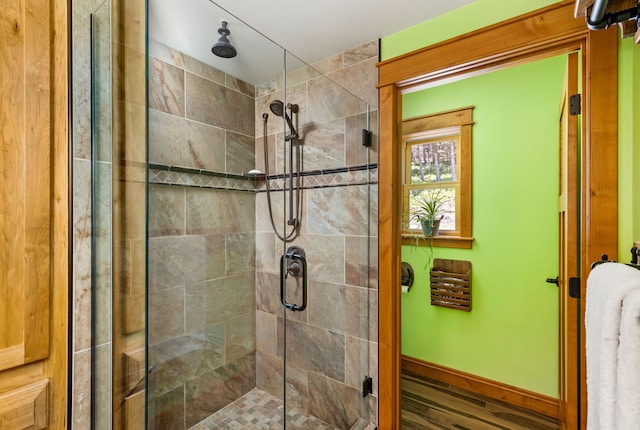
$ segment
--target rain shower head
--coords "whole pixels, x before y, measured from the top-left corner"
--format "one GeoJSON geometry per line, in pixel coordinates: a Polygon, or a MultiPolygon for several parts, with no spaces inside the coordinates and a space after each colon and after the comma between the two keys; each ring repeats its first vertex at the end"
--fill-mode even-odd
{"type": "Polygon", "coordinates": [[[234,58],[237,54],[235,47],[233,47],[227,37],[231,33],[227,28],[228,23],[224,19],[221,23],[221,28],[218,29],[218,32],[221,36],[211,49],[212,53],[217,56],[223,58],[234,58]]]}
{"type": "MultiPolygon", "coordinates": [[[[269,107],[273,114],[280,117],[284,117],[288,124],[291,132],[291,135],[297,137],[297,133],[295,128],[288,114],[286,113],[283,102],[279,100],[275,100],[270,103],[269,107]]],[[[287,104],[287,108],[289,108],[292,113],[297,113],[300,107],[296,104],[287,104]]]]}

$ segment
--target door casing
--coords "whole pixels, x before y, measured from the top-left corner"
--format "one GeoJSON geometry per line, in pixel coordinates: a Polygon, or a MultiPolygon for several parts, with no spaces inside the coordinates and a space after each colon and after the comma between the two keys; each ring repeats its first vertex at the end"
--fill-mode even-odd
{"type": "Polygon", "coordinates": [[[557,279],[559,298],[558,302],[559,306],[559,395],[560,405],[559,416],[564,428],[578,428],[579,422],[578,408],[574,406],[579,404],[579,318],[579,301],[571,296],[569,291],[570,279],[579,275],[579,234],[578,230],[579,206],[579,183],[578,179],[579,163],[578,157],[579,133],[578,113],[571,113],[571,96],[578,94],[579,55],[576,51],[568,55],[561,105],[559,123],[559,167],[558,214],[559,249],[558,275],[557,279]]]}
{"type": "MultiPolygon", "coordinates": [[[[583,111],[581,153],[581,260],[581,290],[583,298],[590,263],[604,253],[617,257],[617,28],[589,32],[584,21],[573,17],[573,2],[566,1],[379,63],[380,126],[379,201],[379,410],[378,424],[381,430],[400,429],[401,394],[400,386],[400,291],[395,287],[401,280],[401,156],[402,93],[468,77],[496,69],[578,50],[582,52],[583,85],[583,111]]],[[[580,428],[586,428],[586,381],[581,378],[582,395],[569,408],[579,408],[580,428]]],[[[580,352],[581,368],[584,368],[584,343],[581,339],[580,352]]],[[[584,301],[580,301],[580,320],[584,322],[584,301]]]]}

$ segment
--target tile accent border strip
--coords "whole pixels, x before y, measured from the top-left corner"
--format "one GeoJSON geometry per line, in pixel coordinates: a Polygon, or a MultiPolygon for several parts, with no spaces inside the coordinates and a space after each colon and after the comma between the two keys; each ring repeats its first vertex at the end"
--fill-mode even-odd
{"type": "Polygon", "coordinates": [[[255,192],[256,184],[256,178],[245,175],[237,175],[214,172],[205,170],[171,166],[149,163],[149,183],[158,184],[219,189],[255,192]]]}
{"type": "MultiPolygon", "coordinates": [[[[266,192],[266,187],[264,175],[254,176],[222,173],[199,169],[188,168],[149,163],[149,183],[159,184],[243,191],[260,192],[266,192]]],[[[378,184],[378,167],[376,163],[341,168],[301,172],[302,189],[308,189],[357,185],[378,184]]],[[[271,175],[269,180],[271,189],[275,191],[282,191],[284,187],[284,175],[271,175]]]]}

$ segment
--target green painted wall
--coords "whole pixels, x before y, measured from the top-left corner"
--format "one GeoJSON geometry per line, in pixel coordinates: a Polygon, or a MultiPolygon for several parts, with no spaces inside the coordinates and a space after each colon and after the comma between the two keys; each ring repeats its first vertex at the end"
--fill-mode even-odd
{"type": "Polygon", "coordinates": [[[619,160],[619,207],[618,222],[619,226],[618,247],[619,260],[627,262],[630,257],[629,251],[634,241],[640,241],[640,46],[634,44],[633,39],[623,39],[619,44],[619,140],[618,152],[619,160]]]}
{"type": "MultiPolygon", "coordinates": [[[[481,349],[495,348],[497,356],[502,356],[503,350],[514,340],[500,339],[500,334],[508,322],[497,316],[491,316],[498,327],[488,328],[492,333],[485,344],[473,339],[466,343],[470,336],[445,340],[442,336],[433,336],[426,327],[450,327],[459,332],[471,327],[477,333],[472,316],[478,311],[477,307],[470,315],[453,318],[448,310],[440,309],[427,315],[424,311],[429,308],[426,301],[426,291],[419,286],[427,282],[424,273],[417,273],[417,285],[408,296],[403,298],[403,345],[416,353],[427,349],[436,362],[454,367],[457,363],[465,365],[460,369],[524,387],[534,387],[527,382],[519,383],[504,371],[506,361],[515,363],[514,358],[503,358],[493,361],[495,357],[485,354],[470,359],[477,351],[470,352],[468,345],[474,345],[481,349]],[[421,315],[416,321],[404,310],[421,315]],[[425,348],[423,341],[431,345],[425,348]]],[[[632,39],[620,40],[619,67],[619,166],[619,259],[627,260],[631,242],[640,240],[640,45],[634,45],[632,39]]],[[[381,59],[385,60],[495,23],[555,3],[548,0],[523,0],[515,2],[503,0],[477,0],[472,4],[383,38],[381,42],[381,59]]],[[[489,259],[485,245],[477,241],[473,250],[473,258],[468,257],[469,252],[441,249],[436,250],[437,255],[446,258],[468,258],[476,264],[477,259],[484,256],[489,259]]],[[[424,257],[423,250],[404,248],[403,257],[418,268],[423,266],[424,257]]],[[[543,388],[530,388],[554,396],[557,389],[545,382],[543,388]]],[[[474,266],[474,283],[488,269],[474,266]]],[[[474,218],[477,223],[481,207],[475,206],[478,202],[476,193],[474,201],[474,218]]],[[[536,310],[541,304],[532,300],[530,314],[537,315],[536,310]]],[[[522,363],[517,363],[525,374],[531,370],[522,363]]],[[[545,381],[555,380],[555,375],[546,375],[545,381]]],[[[514,345],[514,349],[527,340],[520,339],[514,345]]],[[[503,254],[491,257],[496,261],[501,261],[503,254]]],[[[513,208],[521,208],[520,200],[516,200],[513,208]]],[[[532,319],[536,324],[541,321],[538,315],[532,319]]],[[[485,150],[475,145],[474,152],[485,150]]],[[[539,373],[546,373],[542,367],[537,366],[539,373]]],[[[537,376],[535,372],[529,379],[533,382],[537,376]]],[[[484,302],[474,301],[474,307],[484,302]]],[[[536,181],[538,177],[534,175],[531,180],[536,181]]],[[[551,368],[557,369],[554,362],[551,368]]],[[[550,268],[550,274],[556,273],[550,268]]]]}
{"type": "Polygon", "coordinates": [[[631,156],[626,153],[622,155],[634,159],[632,175],[626,176],[620,176],[621,181],[632,180],[633,187],[631,196],[624,196],[633,200],[633,208],[631,213],[620,213],[625,218],[631,218],[633,223],[631,235],[624,236],[625,242],[630,237],[635,241],[640,241],[640,45],[632,45],[630,38],[625,41],[633,52],[629,54],[633,59],[633,64],[631,67],[631,79],[633,83],[632,99],[629,103],[628,109],[633,111],[630,123],[622,124],[622,128],[628,126],[633,128],[632,141],[632,148],[633,152],[631,156]]]}
{"type": "Polygon", "coordinates": [[[472,3],[448,13],[398,32],[382,39],[381,48],[381,59],[385,60],[444,40],[535,10],[557,2],[553,0],[519,0],[515,1],[495,0],[477,0],[472,3]]]}
{"type": "Polygon", "coordinates": [[[411,263],[416,273],[415,284],[410,293],[402,295],[402,353],[414,357],[554,397],[558,396],[558,293],[556,287],[543,281],[557,274],[558,248],[557,212],[558,160],[558,117],[566,57],[561,56],[490,73],[465,80],[405,95],[403,99],[403,117],[408,118],[468,106],[475,106],[473,136],[473,248],[469,250],[433,248],[434,257],[468,260],[473,264],[472,278],[473,310],[469,313],[431,306],[429,302],[428,271],[425,266],[429,248],[403,246],[402,260],[411,263]]]}

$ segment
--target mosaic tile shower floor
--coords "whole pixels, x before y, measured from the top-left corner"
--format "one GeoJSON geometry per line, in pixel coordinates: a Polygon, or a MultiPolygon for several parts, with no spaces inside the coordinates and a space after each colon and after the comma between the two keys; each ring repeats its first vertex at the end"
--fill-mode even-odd
{"type": "MultiPolygon", "coordinates": [[[[282,413],[284,406],[282,401],[271,395],[259,389],[254,389],[242,397],[194,426],[189,430],[274,430],[283,428],[283,420],[282,413]]],[[[306,415],[292,408],[288,408],[287,430],[337,430],[317,418],[306,415]]]]}

